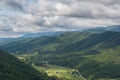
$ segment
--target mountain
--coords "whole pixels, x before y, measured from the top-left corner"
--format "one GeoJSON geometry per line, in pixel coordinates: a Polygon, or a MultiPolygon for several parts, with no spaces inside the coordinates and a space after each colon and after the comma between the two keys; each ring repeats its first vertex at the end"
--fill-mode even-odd
{"type": "Polygon", "coordinates": [[[30,39],[41,37],[49,36],[50,37],[59,35],[65,32],[90,32],[94,33],[92,32],[96,33],[100,33],[108,31],[120,32],[120,25],[111,25],[113,26],[104,27],[100,27],[85,29],[87,28],[83,29],[75,30],[66,31],[62,31],[52,32],[53,31],[49,32],[44,32],[32,33],[24,34],[23,36],[15,38],[0,38],[0,46],[13,42],[23,40],[27,38],[32,38],[30,39]]]}
{"type": "Polygon", "coordinates": [[[95,32],[99,33],[109,31],[120,32],[120,25],[111,25],[113,26],[103,27],[98,27],[85,30],[82,31],[87,32],[94,32],[97,33],[95,32]]]}
{"type": "Polygon", "coordinates": [[[0,80],[56,80],[54,79],[53,79],[47,76],[45,73],[41,72],[41,73],[34,69],[35,68],[30,67],[30,65],[28,65],[20,61],[16,58],[9,54],[1,50],[0,51],[0,80]]]}
{"type": "Polygon", "coordinates": [[[2,49],[6,50],[11,53],[33,53],[37,51],[42,52],[52,52],[58,49],[62,48],[66,46],[74,43],[87,37],[90,35],[94,34],[92,33],[88,33],[84,32],[86,33],[82,32],[81,33],[79,32],[66,32],[62,34],[57,36],[53,36],[49,37],[51,36],[46,36],[34,38],[31,38],[27,39],[29,38],[19,41],[15,41],[14,43],[14,41],[1,47],[2,49]]]}
{"type": "Polygon", "coordinates": [[[101,27],[87,30],[83,32],[84,31],[77,31],[63,32],[58,35],[48,36],[32,37],[24,38],[14,41],[9,42],[6,44],[0,46],[2,49],[8,51],[9,53],[16,54],[23,56],[25,58],[25,62],[29,63],[30,64],[41,65],[43,61],[47,61],[49,64],[65,66],[68,67],[78,69],[82,75],[86,77],[89,80],[102,80],[100,79],[107,80],[112,79],[119,80],[120,78],[119,76],[120,72],[120,54],[119,56],[120,48],[120,33],[119,31],[120,27],[119,25],[115,25],[113,26],[105,27],[101,27]],[[26,56],[27,54],[27,58],[26,56]]]}
{"type": "Polygon", "coordinates": [[[120,32],[120,25],[115,25],[107,27],[106,31],[107,30],[114,31],[116,32],[120,32]]]}
{"type": "Polygon", "coordinates": [[[2,48],[5,50],[9,51],[11,53],[16,53],[24,57],[26,62],[30,64],[41,65],[43,61],[47,61],[49,63],[47,64],[59,65],[74,68],[79,70],[81,74],[87,78],[89,80],[111,80],[109,79],[119,80],[120,78],[120,41],[120,33],[118,32],[109,31],[100,33],[82,32],[77,32],[73,31],[75,32],[66,32],[56,36],[45,36],[37,38],[37,37],[33,39],[28,39],[22,40],[18,42],[13,42],[3,46],[2,48]],[[27,54],[27,58],[26,56],[27,54]]]}
{"type": "Polygon", "coordinates": [[[12,38],[0,38],[0,43],[4,42],[6,40],[10,40],[12,38]]]}
{"type": "Polygon", "coordinates": [[[44,32],[32,33],[26,34],[21,37],[23,38],[36,37],[49,36],[53,36],[58,35],[62,33],[62,31],[57,31],[59,32],[44,32]]]}
{"type": "Polygon", "coordinates": [[[62,37],[58,36],[61,37],[58,39],[57,37],[58,42],[55,43],[51,42],[53,45],[48,44],[49,46],[50,47],[45,47],[46,51],[47,52],[40,52],[31,54],[25,61],[31,64],[32,63],[36,64],[34,65],[38,65],[42,64],[42,61],[48,61],[49,64],[54,64],[58,65],[65,66],[77,69],[81,72],[81,74],[89,80],[112,80],[110,79],[119,80],[120,78],[120,42],[120,34],[119,32],[115,32],[109,31],[108,32],[93,34],[88,33],[84,33],[84,35],[79,33],[79,34],[74,33],[72,36],[73,33],[65,33],[61,35],[62,37]],[[57,48],[58,47],[55,51],[50,51],[49,48],[50,48],[55,44],[59,42],[60,44],[61,45],[57,44],[57,48]],[[70,34],[69,36],[67,35],[70,34]]]}
{"type": "Polygon", "coordinates": [[[0,46],[13,42],[15,42],[18,41],[16,42],[23,40],[29,39],[33,39],[37,37],[49,36],[53,36],[60,35],[62,32],[63,34],[63,31],[60,31],[56,32],[42,32],[34,33],[24,34],[23,36],[15,38],[0,38],[0,46]]]}

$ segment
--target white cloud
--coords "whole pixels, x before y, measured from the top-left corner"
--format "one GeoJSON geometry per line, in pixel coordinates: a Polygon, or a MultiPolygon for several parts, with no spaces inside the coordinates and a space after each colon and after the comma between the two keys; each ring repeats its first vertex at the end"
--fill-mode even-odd
{"type": "Polygon", "coordinates": [[[90,27],[105,26],[119,24],[120,22],[120,0],[28,0],[1,0],[0,5],[0,6],[2,10],[0,10],[0,34],[1,34],[0,36],[8,35],[8,30],[12,37],[15,34],[19,35],[30,32],[49,31],[55,31],[71,29],[78,29],[90,27]]]}

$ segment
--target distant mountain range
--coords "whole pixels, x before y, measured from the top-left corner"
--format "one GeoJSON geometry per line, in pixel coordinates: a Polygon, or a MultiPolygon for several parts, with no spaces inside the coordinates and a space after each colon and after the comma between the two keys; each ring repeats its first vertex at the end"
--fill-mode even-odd
{"type": "Polygon", "coordinates": [[[45,36],[55,36],[60,34],[64,31],[59,31],[57,32],[44,32],[32,33],[26,34],[20,37],[14,38],[0,38],[0,45],[2,45],[12,42],[23,40],[27,38],[33,38],[45,36]]]}
{"type": "MultiPolygon", "coordinates": [[[[74,32],[74,31],[77,31],[77,32],[105,32],[105,31],[114,31],[114,32],[120,32],[120,25],[112,25],[112,26],[108,26],[108,27],[96,27],[96,28],[83,29],[84,30],[56,31],[54,32],[54,31],[50,31],[50,32],[38,32],[38,33],[29,33],[17,38],[42,37],[42,36],[55,36],[55,35],[58,35],[65,32],[74,32]]],[[[12,39],[12,38],[0,38],[0,41],[2,41],[7,39],[12,39]]],[[[14,39],[14,38],[13,39],[14,39]]]]}
{"type": "Polygon", "coordinates": [[[35,38],[40,37],[47,36],[51,37],[49,36],[56,36],[61,34],[65,32],[86,32],[99,33],[103,32],[108,31],[120,32],[120,25],[111,25],[113,26],[103,27],[98,27],[89,29],[79,30],[68,31],[64,31],[52,32],[53,31],[49,32],[44,32],[32,33],[26,34],[20,37],[16,38],[0,38],[0,46],[5,44],[9,44],[7,43],[18,41],[23,40],[27,38],[35,38]]]}
{"type": "Polygon", "coordinates": [[[113,26],[103,27],[99,27],[93,28],[86,30],[83,31],[90,32],[99,32],[97,33],[102,32],[109,31],[120,32],[120,25],[111,25],[113,26]]]}
{"type": "Polygon", "coordinates": [[[37,37],[48,36],[52,36],[59,35],[59,34],[63,32],[61,31],[57,31],[59,32],[45,32],[33,33],[23,35],[22,38],[37,37]]]}

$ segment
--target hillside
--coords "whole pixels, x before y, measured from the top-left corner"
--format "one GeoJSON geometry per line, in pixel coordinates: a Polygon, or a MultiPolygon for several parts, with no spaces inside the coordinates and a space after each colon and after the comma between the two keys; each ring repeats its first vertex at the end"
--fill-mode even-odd
{"type": "MultiPolygon", "coordinates": [[[[78,41],[73,44],[73,41],[75,40],[71,41],[69,40],[72,44],[66,46],[63,44],[66,47],[62,48],[59,48],[61,49],[53,52],[40,53],[36,53],[32,55],[28,56],[26,56],[30,58],[26,58],[25,62],[37,64],[35,65],[41,65],[42,63],[42,61],[48,61],[49,64],[54,64],[58,65],[65,66],[78,69],[81,73],[84,76],[90,80],[99,80],[103,78],[105,80],[112,79],[119,80],[120,78],[120,43],[120,33],[114,32],[109,31],[104,33],[96,34],[89,35],[89,37],[87,37],[78,41]]],[[[72,38],[70,39],[75,39],[76,38],[72,38]]],[[[66,39],[68,36],[67,34],[67,36],[66,39]]],[[[24,54],[23,57],[25,56],[24,54]]],[[[62,43],[61,44],[62,46],[62,43]]]]}
{"type": "Polygon", "coordinates": [[[31,39],[33,39],[39,37],[47,36],[51,37],[57,35],[59,35],[64,32],[60,31],[58,32],[43,32],[33,33],[25,34],[19,37],[11,38],[0,38],[0,46],[13,42],[18,42],[22,40],[31,39]]]}
{"type": "Polygon", "coordinates": [[[49,37],[58,36],[61,34],[67,32],[65,33],[69,32],[67,33],[72,32],[81,32],[85,33],[83,32],[90,33],[88,32],[93,33],[102,33],[108,31],[120,32],[120,25],[113,25],[109,26],[99,27],[86,29],[86,28],[82,30],[81,29],[70,31],[59,31],[53,32],[55,31],[51,32],[53,31],[49,32],[43,32],[31,33],[25,34],[19,37],[13,38],[0,38],[0,46],[2,46],[6,44],[12,43],[13,42],[17,42],[23,40],[23,41],[27,39],[27,40],[31,39],[35,39],[39,37],[40,38],[41,37],[45,37],[45,36],[49,37]]]}
{"type": "Polygon", "coordinates": [[[31,67],[29,66],[31,65],[28,65],[20,61],[16,58],[11,55],[10,55],[5,52],[0,50],[0,80],[54,80],[56,79],[49,78],[45,73],[41,72],[41,73],[31,67]]]}
{"type": "Polygon", "coordinates": [[[78,69],[83,76],[89,80],[107,80],[111,79],[118,80],[120,79],[120,42],[120,33],[118,32],[106,31],[108,32],[99,33],[81,32],[67,32],[57,36],[49,37],[41,37],[34,39],[29,39],[18,42],[8,43],[10,44],[5,45],[3,49],[4,49],[12,53],[17,53],[19,57],[20,57],[26,62],[30,64],[34,64],[38,66],[43,65],[43,62],[46,61],[50,64],[59,65],[73,68],[78,69]],[[20,54],[22,53],[23,55],[20,54]]]}
{"type": "Polygon", "coordinates": [[[78,41],[88,37],[88,36],[92,35],[92,33],[80,32],[82,33],[78,32],[66,32],[60,35],[56,36],[49,37],[51,36],[46,36],[34,38],[30,38],[19,41],[14,41],[5,45],[1,46],[1,48],[11,53],[21,53],[19,54],[24,53],[33,53],[37,51],[38,52],[45,52],[43,53],[48,52],[58,51],[56,50],[59,49],[60,49],[66,46],[77,42],[78,41]]]}

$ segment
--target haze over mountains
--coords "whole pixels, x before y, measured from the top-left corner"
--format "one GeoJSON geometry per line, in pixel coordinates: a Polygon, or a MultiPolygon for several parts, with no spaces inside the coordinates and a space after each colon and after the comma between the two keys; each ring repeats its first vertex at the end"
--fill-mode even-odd
{"type": "Polygon", "coordinates": [[[91,29],[86,30],[84,31],[95,32],[100,32],[111,31],[120,32],[120,25],[111,25],[113,26],[103,27],[99,27],[91,29]]]}
{"type": "Polygon", "coordinates": [[[27,38],[32,38],[46,36],[53,36],[60,35],[62,33],[67,32],[71,32],[75,31],[80,32],[98,32],[99,33],[107,31],[111,31],[120,32],[120,25],[114,25],[106,27],[101,27],[86,29],[80,30],[78,29],[70,31],[69,30],[67,31],[53,31],[47,32],[49,31],[45,32],[33,33],[26,34],[20,37],[12,38],[0,38],[0,44],[1,42],[0,47],[2,44],[6,44],[9,43],[13,41],[17,41],[27,38]]]}
{"type": "MultiPolygon", "coordinates": [[[[92,28],[78,29],[72,29],[74,30],[70,29],[72,30],[58,31],[48,31],[35,33],[31,33],[25,34],[22,36],[20,36],[26,38],[29,37],[34,37],[47,36],[57,35],[63,32],[76,31],[82,32],[85,31],[89,31],[94,32],[94,31],[98,32],[111,31],[120,32],[120,25],[111,25],[113,26],[108,26],[100,27],[92,28]]],[[[2,39],[2,38],[0,38],[1,41],[2,39]]],[[[6,38],[3,38],[3,40],[4,39],[6,38]]]]}

